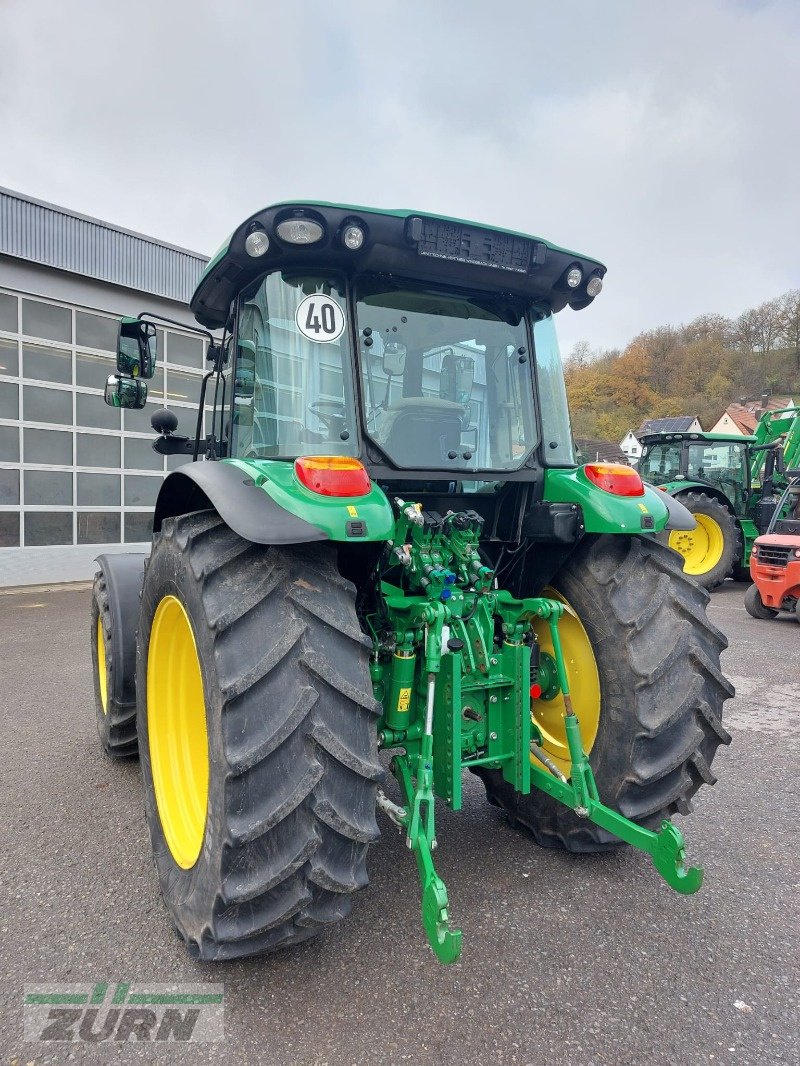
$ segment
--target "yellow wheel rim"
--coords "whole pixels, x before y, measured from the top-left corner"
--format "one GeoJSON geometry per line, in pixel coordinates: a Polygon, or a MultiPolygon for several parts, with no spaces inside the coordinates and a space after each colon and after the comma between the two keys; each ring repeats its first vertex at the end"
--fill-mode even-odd
{"type": "Polygon", "coordinates": [[[147,724],[152,775],[158,812],[165,839],[174,860],[182,869],[190,869],[197,861],[204,838],[208,801],[209,763],[206,718],[202,674],[192,627],[184,607],[176,597],[169,595],[161,600],[155,612],[149,643],[147,670],[147,724]]]}
{"type": "Polygon", "coordinates": [[[104,715],[107,714],[108,696],[107,662],[106,663],[105,643],[101,619],[98,615],[96,630],[97,646],[97,662],[99,689],[101,704],[104,715]]]}
{"type": "Polygon", "coordinates": [[[669,546],[684,557],[684,571],[691,575],[700,575],[710,572],[719,562],[724,552],[724,535],[721,527],[715,520],[706,514],[694,513],[697,524],[696,529],[689,531],[672,531],[669,537],[669,546]]]}
{"type": "MultiPolygon", "coordinates": [[[[586,753],[590,753],[596,738],[600,722],[601,704],[600,681],[596,661],[588,634],[574,610],[563,595],[548,587],[542,594],[559,600],[567,606],[558,626],[574,710],[579,720],[586,753]]],[[[542,734],[544,750],[562,772],[569,777],[570,761],[564,726],[564,696],[559,692],[554,698],[533,700],[531,705],[533,722],[542,734]]],[[[537,618],[532,624],[541,651],[553,656],[553,646],[548,623],[537,618]]],[[[532,755],[532,764],[542,767],[532,755]]]]}

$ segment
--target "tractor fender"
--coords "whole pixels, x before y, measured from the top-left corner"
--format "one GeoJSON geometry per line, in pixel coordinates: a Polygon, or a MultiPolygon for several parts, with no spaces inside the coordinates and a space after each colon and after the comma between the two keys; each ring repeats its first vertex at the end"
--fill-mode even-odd
{"type": "Polygon", "coordinates": [[[665,492],[660,495],[669,512],[667,523],[664,530],[691,530],[695,528],[697,524],[693,514],[681,503],[679,499],[665,492]]]}
{"type": "Polygon", "coordinates": [[[108,591],[109,608],[111,615],[111,657],[115,667],[111,673],[112,692],[111,696],[121,706],[129,705],[135,701],[136,637],[138,627],[141,592],[147,555],[143,553],[102,554],[95,559],[104,574],[108,591]]]}
{"type": "Polygon", "coordinates": [[[253,543],[277,546],[324,541],[329,539],[326,532],[286,510],[236,466],[226,462],[205,461],[188,464],[169,474],[162,484],[156,503],[154,517],[154,532],[159,532],[164,519],[206,509],[213,508],[231,529],[241,537],[253,543]]]}
{"type": "Polygon", "coordinates": [[[718,501],[734,514],[730,499],[719,488],[706,482],[680,480],[682,481],[672,482],[659,486],[664,494],[678,500],[684,495],[691,492],[702,492],[718,501]]]}

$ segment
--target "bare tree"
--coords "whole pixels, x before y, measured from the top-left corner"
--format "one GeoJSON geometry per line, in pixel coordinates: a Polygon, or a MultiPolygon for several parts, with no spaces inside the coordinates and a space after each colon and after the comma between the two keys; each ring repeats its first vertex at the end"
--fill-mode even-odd
{"type": "Polygon", "coordinates": [[[778,302],[780,309],[780,339],[783,345],[793,357],[795,365],[800,371],[800,288],[789,291],[779,298],[778,302]]]}

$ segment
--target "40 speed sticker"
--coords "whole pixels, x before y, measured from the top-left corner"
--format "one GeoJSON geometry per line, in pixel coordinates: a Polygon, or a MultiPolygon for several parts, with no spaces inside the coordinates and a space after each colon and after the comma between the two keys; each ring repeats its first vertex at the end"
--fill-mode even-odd
{"type": "Polygon", "coordinates": [[[305,297],[296,309],[295,320],[298,330],[306,337],[314,342],[329,343],[338,340],[345,327],[345,314],[343,309],[332,297],[318,293],[305,297]]]}

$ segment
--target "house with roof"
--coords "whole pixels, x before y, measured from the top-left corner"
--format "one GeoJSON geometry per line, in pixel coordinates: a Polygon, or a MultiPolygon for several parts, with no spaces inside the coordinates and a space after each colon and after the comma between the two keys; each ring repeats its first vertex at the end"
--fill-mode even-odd
{"type": "Polygon", "coordinates": [[[628,464],[629,460],[620,447],[612,442],[591,438],[583,438],[575,437],[575,443],[579,461],[583,463],[604,462],[623,463],[628,464]]]}
{"type": "Polygon", "coordinates": [[[619,447],[626,457],[627,461],[632,464],[637,463],[642,453],[642,444],[631,429],[628,432],[619,444],[619,447]]]}
{"type": "Polygon", "coordinates": [[[636,436],[640,439],[646,435],[656,433],[681,432],[702,432],[702,427],[697,416],[690,416],[686,415],[644,420],[636,432],[636,436]]]}
{"type": "Polygon", "coordinates": [[[738,435],[752,435],[764,411],[797,407],[792,397],[762,397],[760,401],[729,404],[724,413],[712,428],[710,432],[738,435]]]}

